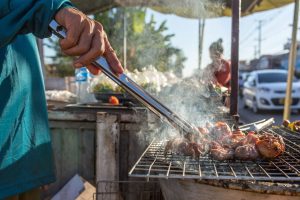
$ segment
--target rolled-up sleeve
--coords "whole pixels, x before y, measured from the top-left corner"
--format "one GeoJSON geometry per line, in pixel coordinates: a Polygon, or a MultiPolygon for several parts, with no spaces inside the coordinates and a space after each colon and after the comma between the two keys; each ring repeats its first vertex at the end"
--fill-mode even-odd
{"type": "Polygon", "coordinates": [[[0,3],[0,11],[0,25],[1,29],[0,34],[0,47],[8,44],[14,39],[16,35],[20,34],[33,33],[36,37],[41,38],[49,37],[51,34],[48,28],[49,23],[53,19],[56,12],[60,9],[64,7],[70,7],[73,5],[67,0],[1,0],[0,3]]]}

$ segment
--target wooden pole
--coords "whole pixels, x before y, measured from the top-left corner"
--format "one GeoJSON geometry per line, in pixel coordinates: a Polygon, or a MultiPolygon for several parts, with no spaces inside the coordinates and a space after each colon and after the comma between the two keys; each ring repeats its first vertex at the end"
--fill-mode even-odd
{"type": "Polygon", "coordinates": [[[284,113],[283,118],[284,120],[288,120],[290,117],[291,110],[290,109],[290,105],[292,101],[292,99],[291,95],[293,79],[294,75],[296,58],[297,50],[297,33],[298,27],[299,7],[299,0],[295,0],[294,16],[293,25],[292,38],[289,56],[288,75],[287,81],[286,96],[284,104],[284,113]]]}
{"type": "Polygon", "coordinates": [[[231,52],[231,83],[230,110],[230,114],[232,115],[236,115],[237,117],[238,111],[238,76],[239,56],[239,23],[241,12],[241,0],[232,0],[232,31],[231,52]]]}

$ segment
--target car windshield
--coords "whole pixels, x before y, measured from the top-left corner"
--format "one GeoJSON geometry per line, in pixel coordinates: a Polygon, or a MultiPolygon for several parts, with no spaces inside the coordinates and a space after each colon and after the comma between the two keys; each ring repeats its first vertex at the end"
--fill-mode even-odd
{"type": "MultiPolygon", "coordinates": [[[[261,73],[263,74],[258,74],[258,82],[261,83],[274,83],[283,82],[287,82],[287,73],[261,73]]],[[[298,81],[296,80],[298,79],[294,78],[294,82],[298,81]]]]}

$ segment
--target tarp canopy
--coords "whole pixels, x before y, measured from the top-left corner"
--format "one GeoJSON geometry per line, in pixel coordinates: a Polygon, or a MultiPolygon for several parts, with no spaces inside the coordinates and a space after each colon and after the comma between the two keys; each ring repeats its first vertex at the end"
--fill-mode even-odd
{"type": "MultiPolygon", "coordinates": [[[[102,11],[115,7],[126,7],[137,6],[148,7],[160,12],[165,13],[171,13],[180,16],[188,18],[209,18],[225,16],[231,16],[231,8],[232,0],[72,0],[73,3],[81,10],[89,14],[97,12],[102,11]]],[[[243,16],[248,15],[255,12],[263,11],[280,7],[294,2],[294,0],[241,0],[242,4],[241,9],[243,16]]]]}

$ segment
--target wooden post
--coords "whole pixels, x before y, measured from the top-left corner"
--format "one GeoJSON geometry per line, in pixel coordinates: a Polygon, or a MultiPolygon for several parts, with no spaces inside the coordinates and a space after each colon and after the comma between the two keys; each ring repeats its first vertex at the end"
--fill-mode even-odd
{"type": "Polygon", "coordinates": [[[231,86],[230,107],[230,114],[233,115],[237,115],[238,109],[238,76],[239,56],[239,23],[241,12],[241,0],[232,0],[232,33],[231,54],[231,86]]]}
{"type": "Polygon", "coordinates": [[[290,114],[291,110],[290,109],[290,105],[292,101],[292,97],[291,95],[293,79],[294,75],[296,58],[297,52],[297,33],[298,27],[299,7],[299,0],[296,0],[295,3],[294,16],[293,25],[292,38],[289,56],[288,75],[287,81],[286,96],[284,106],[284,113],[283,118],[284,120],[288,120],[290,118],[290,114]]]}
{"type": "MultiPolygon", "coordinates": [[[[119,181],[119,135],[120,133],[119,124],[117,120],[118,119],[117,115],[114,115],[106,113],[101,112],[97,114],[97,121],[96,144],[96,177],[97,187],[98,191],[105,192],[113,192],[113,194],[108,194],[111,200],[119,199],[118,190],[119,192],[118,184],[112,184],[108,185],[102,184],[97,185],[99,181],[119,181]]],[[[101,197],[107,198],[102,195],[101,197]]]]}

